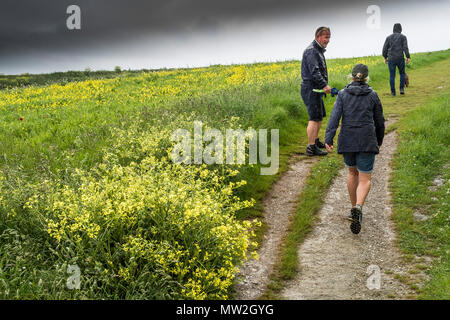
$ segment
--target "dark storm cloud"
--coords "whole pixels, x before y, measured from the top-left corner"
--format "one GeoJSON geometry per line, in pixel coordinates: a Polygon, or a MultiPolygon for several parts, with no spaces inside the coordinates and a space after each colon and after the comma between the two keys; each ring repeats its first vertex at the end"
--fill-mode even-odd
{"type": "Polygon", "coordinates": [[[300,2],[291,0],[216,1],[206,0],[156,0],[151,1],[139,0],[34,0],[2,0],[0,15],[0,56],[15,55],[25,52],[59,50],[70,48],[77,49],[88,47],[103,45],[142,34],[149,34],[174,33],[182,31],[215,30],[220,29],[221,23],[230,17],[241,19],[246,19],[270,12],[279,12],[288,11],[302,6],[300,2]],[[81,9],[81,30],[75,31],[68,30],[66,26],[67,15],[66,10],[70,4],[77,4],[81,9]]]}
{"type": "MultiPolygon", "coordinates": [[[[95,56],[101,59],[121,55],[125,61],[133,56],[128,54],[133,48],[127,46],[134,45],[134,51],[151,50],[158,51],[160,55],[164,55],[165,50],[172,50],[171,54],[187,42],[194,46],[195,36],[207,33],[210,38],[224,36],[223,31],[230,32],[230,28],[238,36],[244,26],[253,26],[263,36],[269,31],[270,26],[279,25],[288,17],[294,15],[299,19],[309,19],[312,33],[317,24],[322,24],[322,19],[330,14],[346,15],[358,8],[363,14],[366,7],[372,4],[383,6],[393,2],[385,0],[348,0],[344,1],[332,0],[219,0],[37,0],[1,0],[0,15],[0,72],[17,72],[12,70],[37,70],[36,65],[46,63],[45,69],[50,69],[58,63],[58,69],[63,69],[65,64],[70,68],[85,63],[82,57],[95,56]],[[74,4],[81,8],[81,30],[68,30],[66,26],[67,7],[74,4]],[[146,47],[136,48],[139,42],[146,43],[146,47]]],[[[415,1],[401,0],[395,2],[401,4],[405,11],[415,1]]]]}
{"type": "MultiPolygon", "coordinates": [[[[217,30],[227,19],[246,20],[267,16],[280,15],[294,11],[303,12],[326,10],[332,7],[351,6],[362,1],[355,0],[341,1],[326,1],[308,0],[304,1],[286,0],[232,0],[222,1],[200,0],[49,0],[2,0],[0,15],[0,54],[16,53],[25,50],[51,49],[65,47],[78,47],[110,42],[142,33],[161,33],[202,30],[217,30]],[[66,8],[72,4],[80,5],[82,13],[82,29],[78,31],[69,31],[66,27],[66,8]]],[[[377,1],[381,3],[386,1],[377,1]]]]}

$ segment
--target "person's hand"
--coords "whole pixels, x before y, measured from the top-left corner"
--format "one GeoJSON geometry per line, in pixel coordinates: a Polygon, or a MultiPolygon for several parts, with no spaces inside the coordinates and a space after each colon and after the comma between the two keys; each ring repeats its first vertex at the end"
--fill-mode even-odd
{"type": "Polygon", "coordinates": [[[409,64],[410,62],[410,58],[407,58],[406,60],[406,64],[409,64]]]}
{"type": "Polygon", "coordinates": [[[331,89],[329,85],[326,85],[323,89],[326,94],[330,94],[331,93],[331,89]]]}
{"type": "Polygon", "coordinates": [[[331,152],[334,147],[332,144],[331,146],[326,143],[325,142],[325,146],[328,152],[331,152]]]}
{"type": "Polygon", "coordinates": [[[388,59],[385,59],[385,64],[388,64],[388,59]]]}

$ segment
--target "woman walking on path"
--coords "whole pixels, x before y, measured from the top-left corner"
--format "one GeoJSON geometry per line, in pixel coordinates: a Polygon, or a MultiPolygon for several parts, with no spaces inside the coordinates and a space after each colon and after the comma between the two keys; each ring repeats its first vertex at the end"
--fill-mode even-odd
{"type": "Polygon", "coordinates": [[[352,232],[356,234],[360,233],[362,222],[362,209],[370,188],[371,175],[375,158],[383,141],[385,128],[383,112],[381,102],[376,92],[367,84],[369,71],[367,66],[363,64],[356,64],[352,71],[353,81],[340,91],[334,105],[325,136],[325,146],[330,153],[333,148],[333,140],[342,117],[341,130],[338,139],[338,153],[343,155],[344,161],[349,170],[348,172],[347,185],[352,207],[349,218],[352,222],[350,227],[352,232]]]}

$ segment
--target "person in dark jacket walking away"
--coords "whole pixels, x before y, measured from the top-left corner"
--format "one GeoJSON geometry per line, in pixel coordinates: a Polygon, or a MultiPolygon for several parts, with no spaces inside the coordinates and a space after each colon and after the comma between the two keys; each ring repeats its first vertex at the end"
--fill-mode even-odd
{"type": "Polygon", "coordinates": [[[308,141],[306,152],[308,156],[320,155],[319,156],[327,155],[328,153],[319,149],[326,146],[319,140],[318,135],[322,123],[322,119],[326,116],[322,93],[313,92],[313,89],[323,89],[327,95],[332,91],[328,84],[328,76],[326,62],[324,55],[325,50],[330,40],[331,33],[329,27],[319,27],[315,33],[315,40],[304,50],[303,54],[301,70],[302,83],[301,84],[301,95],[307,109],[309,120],[307,129],[308,141]]]}
{"type": "Polygon", "coordinates": [[[375,159],[375,155],[379,153],[379,149],[383,141],[385,129],[382,105],[377,94],[367,83],[369,71],[367,66],[363,64],[356,64],[352,71],[353,81],[340,91],[333,107],[332,113],[326,130],[325,143],[327,149],[330,153],[333,148],[333,140],[342,117],[341,130],[338,139],[338,153],[343,155],[344,161],[348,169],[347,185],[352,207],[349,218],[352,222],[350,227],[352,232],[356,234],[360,233],[362,222],[362,208],[370,189],[371,177],[375,159]]]}
{"type": "Polygon", "coordinates": [[[410,56],[406,36],[402,34],[402,27],[400,23],[396,23],[393,28],[393,34],[389,35],[386,39],[383,47],[382,54],[385,59],[385,63],[388,64],[390,76],[391,95],[396,96],[395,83],[395,78],[396,68],[398,68],[400,76],[400,94],[404,95],[405,75],[405,64],[404,55],[406,55],[406,63],[409,64],[410,60],[410,56]]]}

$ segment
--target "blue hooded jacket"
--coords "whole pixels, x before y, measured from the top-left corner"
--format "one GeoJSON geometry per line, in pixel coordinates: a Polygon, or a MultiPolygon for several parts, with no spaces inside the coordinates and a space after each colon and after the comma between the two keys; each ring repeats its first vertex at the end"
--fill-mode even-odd
{"type": "Polygon", "coordinates": [[[338,153],[351,152],[365,152],[378,154],[383,141],[385,128],[382,104],[376,92],[369,86],[365,83],[359,82],[352,82],[339,92],[330,117],[325,136],[325,142],[329,145],[333,145],[333,140],[337,130],[341,117],[342,119],[341,130],[338,139],[338,153]]]}

